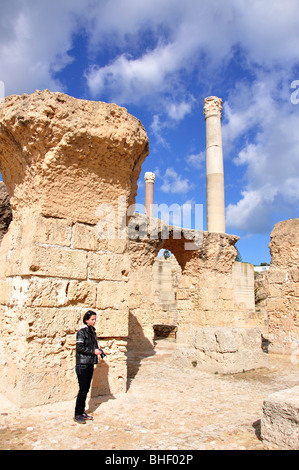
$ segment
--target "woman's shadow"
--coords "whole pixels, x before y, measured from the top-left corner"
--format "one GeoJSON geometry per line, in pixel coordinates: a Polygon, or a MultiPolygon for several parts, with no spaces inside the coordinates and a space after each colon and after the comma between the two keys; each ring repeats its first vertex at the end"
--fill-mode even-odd
{"type": "Polygon", "coordinates": [[[88,407],[88,412],[93,412],[103,403],[115,398],[110,389],[109,382],[109,366],[105,360],[100,360],[94,370],[88,407]]]}
{"type": "Polygon", "coordinates": [[[143,329],[141,325],[134,314],[130,310],[129,315],[129,331],[126,356],[127,356],[127,392],[132,382],[140,369],[142,360],[148,357],[156,354],[153,343],[145,337],[143,329]]]}
{"type": "MultiPolygon", "coordinates": [[[[142,360],[148,357],[156,354],[153,343],[145,337],[143,329],[136,317],[130,311],[129,316],[129,325],[127,341],[126,361],[127,365],[127,375],[126,392],[129,389],[131,384],[138,372],[140,368],[142,360]]],[[[109,364],[104,360],[100,360],[94,371],[90,394],[88,411],[93,412],[103,403],[116,398],[111,392],[109,381],[109,364]]]]}

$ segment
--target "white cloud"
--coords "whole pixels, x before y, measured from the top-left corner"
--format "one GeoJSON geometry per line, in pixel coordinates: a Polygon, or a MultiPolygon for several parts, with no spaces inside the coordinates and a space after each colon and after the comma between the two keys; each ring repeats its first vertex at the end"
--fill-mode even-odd
{"type": "Polygon", "coordinates": [[[192,104],[193,103],[184,101],[180,103],[174,103],[170,104],[168,111],[168,114],[170,118],[176,121],[179,121],[183,119],[186,115],[191,113],[192,108],[192,104]]]}
{"type": "MultiPolygon", "coordinates": [[[[104,49],[111,53],[109,63],[97,63],[96,59],[87,74],[87,81],[92,93],[98,95],[105,91],[125,102],[136,102],[138,98],[160,96],[165,91],[178,97],[186,92],[183,78],[185,73],[196,69],[201,78],[210,70],[220,69],[232,53],[234,46],[238,46],[245,51],[248,63],[270,68],[290,66],[297,62],[299,37],[297,0],[252,1],[249,6],[246,0],[232,0],[228,3],[223,1],[197,0],[170,0],[163,2],[159,0],[113,0],[97,2],[90,0],[54,0],[47,2],[36,0],[11,0],[10,2],[2,1],[0,7],[1,38],[0,53],[2,79],[7,82],[6,88],[14,92],[39,86],[60,86],[55,80],[55,70],[60,69],[69,63],[73,37],[80,29],[85,31],[89,39],[90,53],[96,54],[104,49]]],[[[176,99],[176,104],[183,101],[176,99]]]]}
{"type": "MultiPolygon", "coordinates": [[[[87,60],[90,66],[85,72],[87,86],[95,99],[114,100],[121,104],[133,103],[144,107],[153,114],[151,130],[162,145],[168,146],[163,132],[177,124],[194,111],[196,99],[192,87],[204,83],[206,90],[219,80],[220,75],[225,78],[226,67],[236,50],[241,51],[243,64],[250,76],[250,81],[235,83],[223,108],[223,138],[225,153],[240,168],[244,167],[245,181],[240,201],[227,207],[227,219],[231,227],[241,227],[245,230],[261,230],[274,212],[278,200],[292,210],[298,206],[299,143],[298,130],[299,124],[298,107],[290,103],[290,83],[299,78],[291,73],[298,64],[299,24],[298,0],[251,0],[233,0],[229,2],[204,0],[142,0],[111,0],[107,1],[81,0],[53,0],[49,2],[38,0],[12,0],[0,2],[0,81],[4,81],[6,94],[31,92],[38,88],[56,90],[64,88],[55,75],[57,71],[62,71],[72,60],[73,38],[80,32],[84,31],[88,43],[87,60]]],[[[171,168],[164,173],[163,191],[183,193],[190,189],[190,182],[171,168]]],[[[189,155],[188,163],[200,169],[204,158],[201,154],[189,155]]]]}
{"type": "Polygon", "coordinates": [[[142,98],[147,97],[157,92],[161,93],[167,89],[167,85],[164,81],[165,76],[176,70],[176,56],[171,45],[159,47],[153,51],[148,52],[138,59],[134,59],[127,54],[123,54],[116,59],[113,63],[102,67],[94,66],[89,73],[86,74],[87,82],[93,96],[100,96],[104,92],[110,94],[112,100],[121,104],[130,103],[138,103],[142,98]]]}
{"type": "Polygon", "coordinates": [[[204,168],[206,159],[206,153],[207,152],[203,151],[197,154],[193,154],[189,155],[186,159],[187,163],[188,163],[193,167],[199,170],[201,170],[204,168]]]}
{"type": "Polygon", "coordinates": [[[255,191],[242,191],[242,199],[236,204],[229,204],[226,210],[226,225],[231,228],[237,229],[243,231],[247,234],[260,233],[264,233],[269,230],[269,226],[271,225],[271,206],[274,200],[275,196],[273,189],[266,185],[265,187],[255,191]]]}
{"type": "Polygon", "coordinates": [[[183,119],[188,114],[192,112],[192,107],[194,100],[191,95],[189,102],[185,101],[178,103],[172,102],[172,103],[167,100],[162,100],[164,110],[165,110],[164,114],[154,114],[152,122],[150,126],[151,131],[155,137],[156,141],[165,148],[170,148],[170,147],[165,137],[163,137],[163,132],[167,129],[173,128],[177,123],[179,121],[183,119]]]}
{"type": "Polygon", "coordinates": [[[78,26],[76,18],[84,8],[79,0],[68,0],[45,2],[38,0],[23,1],[19,0],[13,0],[9,2],[2,1],[0,5],[0,78],[5,84],[6,94],[31,92],[37,89],[47,88],[55,90],[62,89],[61,83],[55,79],[55,72],[62,69],[73,60],[68,51],[72,48],[72,35],[78,26]]]}
{"type": "Polygon", "coordinates": [[[275,101],[273,97],[277,83],[270,80],[270,76],[266,74],[260,80],[256,80],[250,83],[237,82],[234,89],[230,95],[229,100],[223,104],[223,112],[225,120],[222,126],[223,141],[224,145],[229,145],[241,136],[247,133],[253,128],[261,125],[266,126],[272,118],[272,112],[275,106],[275,101]]]}
{"type": "Polygon", "coordinates": [[[245,101],[241,107],[227,102],[224,107],[229,126],[224,126],[223,133],[224,139],[231,143],[251,128],[269,120],[268,112],[275,97],[271,94],[281,77],[287,74],[298,59],[299,30],[297,26],[299,17],[296,0],[272,0],[262,2],[255,0],[249,6],[246,0],[232,0],[228,3],[223,1],[191,0],[184,2],[173,0],[166,2],[145,0],[142,2],[127,0],[125,9],[121,0],[116,0],[106,3],[93,20],[94,27],[91,33],[93,47],[97,49],[103,44],[115,47],[115,56],[108,64],[96,63],[86,73],[87,83],[94,97],[109,99],[125,105],[131,103],[145,106],[156,114],[151,128],[160,144],[167,146],[163,130],[185,118],[193,109],[194,97],[187,98],[189,91],[185,78],[191,72],[201,80],[207,89],[214,76],[224,70],[226,65],[232,57],[236,48],[242,51],[244,64],[256,80],[256,84],[249,97],[244,94],[250,87],[240,84],[235,88],[235,101],[245,101]],[[143,33],[153,38],[146,48],[142,47],[143,33]],[[121,14],[115,15],[115,8],[120,8],[121,14]],[[129,56],[126,47],[133,51],[129,56]],[[267,92],[267,86],[271,92],[267,92]]]}
{"type": "Polygon", "coordinates": [[[150,129],[154,136],[155,136],[157,143],[161,144],[164,148],[169,148],[169,145],[166,140],[162,135],[163,130],[166,126],[167,128],[167,123],[165,121],[161,122],[159,115],[155,114],[153,117],[153,120],[150,126],[150,129]]]}
{"type": "MultiPolygon", "coordinates": [[[[87,83],[94,97],[100,97],[104,91],[111,100],[123,103],[138,103],[147,97],[149,103],[155,98],[156,104],[160,102],[162,94],[167,93],[176,98],[174,103],[167,112],[172,119],[182,119],[190,110],[191,101],[185,102],[181,98],[186,92],[184,81],[181,75],[198,68],[201,54],[209,54],[209,62],[215,64],[229,53],[231,46],[231,34],[228,25],[232,13],[219,2],[212,4],[206,1],[201,2],[190,0],[184,4],[177,0],[172,0],[168,2],[145,2],[126,2],[126,8],[133,4],[136,9],[132,10],[130,15],[111,19],[111,11],[104,10],[111,21],[109,31],[110,42],[115,32],[115,41],[126,51],[119,54],[107,65],[94,64],[86,74],[87,83]],[[153,43],[145,49],[131,46],[135,38],[135,44],[142,43],[143,32],[149,31],[153,32],[155,36],[153,43]],[[130,45],[135,55],[128,55],[124,45],[130,45]],[[216,18],[222,19],[217,23],[216,18]],[[220,41],[216,38],[222,36],[220,41]],[[122,39],[120,43],[119,33],[122,39]]],[[[93,47],[98,47],[104,36],[108,33],[104,15],[97,15],[95,30],[92,34],[93,47]]],[[[115,8],[119,1],[110,2],[115,8]]]]}
{"type": "Polygon", "coordinates": [[[263,233],[269,230],[273,223],[273,218],[282,205],[292,216],[296,216],[299,205],[299,180],[297,176],[299,172],[299,137],[298,133],[299,125],[299,115],[296,107],[284,98],[284,90],[278,100],[278,87],[272,75],[272,80],[254,83],[248,86],[246,96],[249,98],[240,104],[233,96],[230,104],[225,105],[227,123],[224,126],[224,139],[228,149],[232,149],[239,137],[246,137],[247,142],[243,143],[237,154],[232,157],[234,162],[238,167],[245,166],[245,188],[242,192],[242,197],[236,204],[229,204],[226,210],[227,218],[227,225],[230,230],[238,229],[248,233],[263,233]]]}
{"type": "Polygon", "coordinates": [[[228,3],[223,1],[191,0],[184,2],[177,0],[165,2],[158,0],[127,0],[125,4],[122,0],[111,0],[96,8],[96,14],[93,20],[93,27],[90,33],[94,48],[100,48],[102,43],[116,45],[121,52],[107,65],[99,64],[87,74],[90,89],[93,93],[100,94],[105,84],[111,95],[130,102],[149,94],[153,96],[161,91],[175,92],[177,83],[171,81],[171,74],[176,73],[176,79],[187,70],[197,69],[201,76],[209,70],[221,69],[223,64],[231,55],[235,46],[240,47],[245,53],[248,64],[271,68],[283,64],[288,66],[297,61],[299,36],[298,23],[299,16],[296,0],[273,0],[265,1],[253,0],[250,4],[250,9],[246,0],[232,0],[228,3]],[[154,37],[150,48],[144,51],[142,38],[147,32],[152,32],[154,37]],[[125,53],[127,45],[134,51],[134,56],[128,57],[125,53]],[[204,64],[205,69],[201,71],[203,55],[206,58],[204,64]],[[115,15],[116,9],[120,14],[115,15]],[[135,94],[132,98],[132,90],[135,94]]]}
{"type": "Polygon", "coordinates": [[[177,194],[182,193],[186,193],[190,190],[191,190],[193,186],[192,185],[187,178],[184,178],[179,174],[172,168],[167,168],[164,175],[163,177],[162,175],[163,183],[161,187],[161,190],[166,193],[175,193],[177,194]]]}
{"type": "Polygon", "coordinates": [[[236,31],[240,39],[242,46],[247,52],[249,60],[264,66],[272,68],[280,64],[288,65],[297,61],[298,55],[298,46],[299,34],[298,25],[299,17],[298,4],[297,0],[274,0],[268,1],[252,0],[249,7],[247,0],[238,0],[233,3],[236,13],[237,11],[236,31]]]}

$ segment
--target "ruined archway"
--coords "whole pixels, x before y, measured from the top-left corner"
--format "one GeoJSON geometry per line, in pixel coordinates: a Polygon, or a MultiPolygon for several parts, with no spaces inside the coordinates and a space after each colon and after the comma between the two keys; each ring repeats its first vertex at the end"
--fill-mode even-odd
{"type": "MultiPolygon", "coordinates": [[[[137,214],[131,219],[132,225],[137,226],[139,233],[135,233],[135,239],[129,241],[129,250],[132,257],[132,267],[129,279],[130,291],[136,294],[132,298],[134,313],[143,329],[144,337],[153,343],[153,325],[161,323],[156,318],[156,311],[161,319],[161,312],[157,311],[153,296],[153,282],[152,267],[160,249],[169,249],[175,256],[182,270],[182,275],[177,290],[177,325],[179,331],[188,331],[193,328],[209,325],[225,324],[229,325],[236,324],[240,319],[235,310],[232,276],[232,267],[235,257],[235,250],[234,246],[238,238],[232,235],[193,231],[167,225],[159,219],[149,218],[141,214],[137,214]]],[[[132,338],[133,343],[136,338],[132,338]]]]}
{"type": "Polygon", "coordinates": [[[232,267],[236,254],[234,246],[238,237],[221,233],[198,232],[170,226],[158,219],[131,213],[128,209],[134,203],[141,166],[149,151],[147,135],[141,123],[124,109],[112,104],[80,100],[46,90],[28,95],[8,97],[0,111],[0,170],[9,192],[14,218],[0,246],[0,318],[2,335],[0,341],[1,390],[20,406],[29,406],[74,398],[76,389],[74,369],[75,334],[86,309],[96,309],[99,316],[97,331],[103,347],[107,353],[106,390],[113,394],[126,390],[128,352],[135,351],[153,353],[153,325],[157,324],[157,311],[152,292],[152,266],[160,249],[167,248],[174,254],[183,272],[177,290],[178,332],[187,339],[191,330],[209,325],[234,326],[247,323],[244,312],[236,311],[233,296],[232,267]]]}
{"type": "Polygon", "coordinates": [[[168,339],[175,340],[176,336],[178,316],[177,303],[177,288],[179,284],[182,273],[182,270],[173,253],[167,251],[161,250],[160,255],[156,259],[153,265],[153,275],[154,291],[156,299],[157,309],[161,312],[159,316],[156,317],[156,322],[153,326],[155,342],[161,339],[168,339]]]}

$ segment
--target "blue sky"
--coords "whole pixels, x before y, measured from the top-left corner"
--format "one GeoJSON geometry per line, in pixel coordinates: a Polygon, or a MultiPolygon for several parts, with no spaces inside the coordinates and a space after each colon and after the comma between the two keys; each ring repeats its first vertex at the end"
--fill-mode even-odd
{"type": "Polygon", "coordinates": [[[136,202],[142,204],[144,200],[144,172],[156,172],[154,203],[159,204],[203,204],[206,212],[205,149],[205,125],[202,102],[206,96],[215,95],[223,99],[222,127],[225,177],[226,231],[241,237],[237,245],[244,261],[256,264],[270,261],[268,245],[272,228],[278,221],[298,216],[299,188],[299,12],[297,0],[184,0],[50,0],[0,0],[0,80],[5,84],[5,95],[29,93],[47,88],[52,91],[62,91],[75,97],[117,103],[141,120],[149,136],[150,153],[143,165],[136,202]]]}

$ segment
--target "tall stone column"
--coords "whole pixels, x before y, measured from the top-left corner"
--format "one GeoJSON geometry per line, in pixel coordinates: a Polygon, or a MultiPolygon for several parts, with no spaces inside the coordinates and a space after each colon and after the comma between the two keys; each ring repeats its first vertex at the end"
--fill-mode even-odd
{"type": "Polygon", "coordinates": [[[145,183],[145,207],[146,213],[148,217],[152,217],[153,215],[153,189],[155,178],[155,174],[151,172],[146,172],[144,177],[145,183]]]}
{"type": "Polygon", "coordinates": [[[207,231],[212,232],[225,233],[225,213],[224,190],[223,152],[222,149],[221,121],[222,100],[216,96],[211,96],[204,99],[204,111],[206,123],[206,164],[207,186],[207,231]]]}

